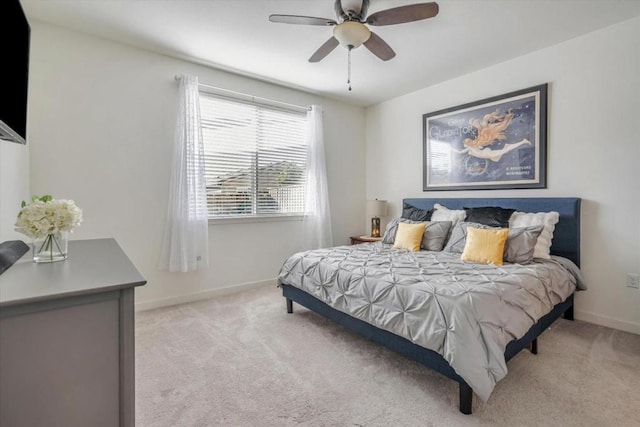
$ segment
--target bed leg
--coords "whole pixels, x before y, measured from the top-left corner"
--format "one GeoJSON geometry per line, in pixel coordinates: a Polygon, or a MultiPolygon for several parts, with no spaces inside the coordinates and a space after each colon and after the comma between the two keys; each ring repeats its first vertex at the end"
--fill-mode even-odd
{"type": "Polygon", "coordinates": [[[459,382],[459,410],[464,414],[468,415],[472,413],[472,404],[473,392],[470,386],[464,382],[459,382]]]}
{"type": "Polygon", "coordinates": [[[287,313],[293,313],[293,302],[291,299],[287,298],[286,299],[286,303],[287,313]]]}
{"type": "Polygon", "coordinates": [[[531,346],[530,350],[532,354],[537,355],[538,353],[537,338],[531,342],[531,346]]]}
{"type": "Polygon", "coordinates": [[[573,303],[564,313],[563,318],[569,320],[574,320],[574,308],[573,303]]]}

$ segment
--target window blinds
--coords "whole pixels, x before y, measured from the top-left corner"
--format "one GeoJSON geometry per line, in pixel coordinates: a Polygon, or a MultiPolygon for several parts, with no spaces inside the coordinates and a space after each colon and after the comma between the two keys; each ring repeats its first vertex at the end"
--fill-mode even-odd
{"type": "Polygon", "coordinates": [[[304,214],[306,163],[307,152],[306,135],[306,113],[272,108],[266,106],[217,96],[200,91],[201,117],[204,145],[208,212],[210,217],[304,214]]]}

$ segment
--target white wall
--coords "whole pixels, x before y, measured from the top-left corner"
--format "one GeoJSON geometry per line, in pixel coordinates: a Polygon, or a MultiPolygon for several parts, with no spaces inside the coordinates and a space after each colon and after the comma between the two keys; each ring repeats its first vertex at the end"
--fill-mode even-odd
{"type": "Polygon", "coordinates": [[[275,278],[283,261],[300,248],[299,241],[300,221],[210,225],[211,268],[188,274],[160,272],[156,268],[166,215],[173,137],[176,117],[177,89],[174,75],[184,72],[198,75],[202,83],[298,105],[321,104],[324,108],[327,167],[335,243],[346,244],[350,235],[364,232],[364,109],[217,70],[34,21],[32,29],[29,135],[31,155],[31,189],[34,194],[47,193],[57,197],[74,199],[84,211],[84,223],[72,235],[72,239],[115,237],[148,281],[147,285],[137,291],[136,302],[143,307],[188,300],[199,293],[211,295],[228,286],[260,283],[275,278]]]}
{"type": "Polygon", "coordinates": [[[640,290],[626,287],[626,272],[640,273],[640,143],[639,135],[640,97],[640,17],[631,20],[501,64],[372,106],[366,111],[366,191],[368,198],[378,197],[392,202],[390,218],[401,213],[401,199],[405,197],[522,197],[575,196],[583,198],[582,229],[582,267],[590,289],[577,295],[577,318],[640,334],[640,290]],[[422,192],[422,114],[539,84],[549,81],[548,188],[541,190],[500,191],[422,192]]]}
{"type": "Polygon", "coordinates": [[[11,240],[22,240],[28,243],[27,237],[14,231],[14,227],[17,215],[22,201],[28,201],[30,197],[29,192],[29,154],[28,145],[19,144],[2,140],[0,140],[0,242],[11,240]]]}

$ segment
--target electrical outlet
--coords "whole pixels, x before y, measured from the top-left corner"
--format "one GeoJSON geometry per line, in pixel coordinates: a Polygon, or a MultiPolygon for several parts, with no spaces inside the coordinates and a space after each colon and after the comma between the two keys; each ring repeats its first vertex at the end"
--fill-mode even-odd
{"type": "Polygon", "coordinates": [[[633,288],[637,288],[636,289],[640,288],[640,275],[638,274],[628,273],[627,276],[627,287],[633,288]]]}

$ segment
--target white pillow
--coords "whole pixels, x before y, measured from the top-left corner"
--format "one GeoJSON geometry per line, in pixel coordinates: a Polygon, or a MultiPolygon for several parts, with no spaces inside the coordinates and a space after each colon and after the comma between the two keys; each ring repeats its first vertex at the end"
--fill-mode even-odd
{"type": "Polygon", "coordinates": [[[550,259],[550,249],[555,227],[559,220],[559,213],[554,211],[550,212],[528,213],[518,212],[514,212],[510,218],[509,223],[509,228],[514,228],[527,227],[539,225],[543,225],[543,229],[537,239],[533,255],[534,258],[550,259]]]}
{"type": "Polygon", "coordinates": [[[451,229],[453,229],[457,223],[457,222],[462,221],[466,218],[466,212],[463,210],[451,210],[446,207],[436,203],[434,206],[434,211],[431,217],[431,222],[452,221],[451,229]]]}

